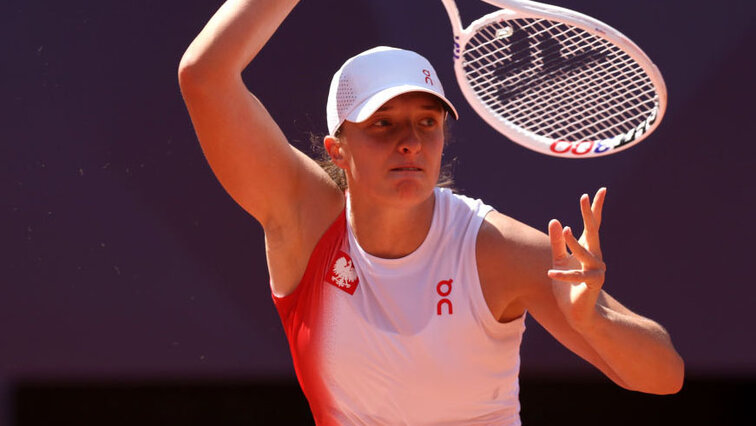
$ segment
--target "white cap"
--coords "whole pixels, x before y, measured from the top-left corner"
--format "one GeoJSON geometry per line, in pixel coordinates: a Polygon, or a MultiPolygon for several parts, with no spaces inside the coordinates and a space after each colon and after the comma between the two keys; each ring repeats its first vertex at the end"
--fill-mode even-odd
{"type": "Polygon", "coordinates": [[[334,76],[331,83],[327,104],[327,122],[329,131],[332,136],[345,120],[353,122],[363,122],[385,103],[396,96],[410,92],[424,92],[437,96],[458,119],[457,111],[445,95],[441,84],[434,69],[427,59],[416,53],[411,51],[383,46],[379,46],[359,54],[347,60],[334,76]]]}

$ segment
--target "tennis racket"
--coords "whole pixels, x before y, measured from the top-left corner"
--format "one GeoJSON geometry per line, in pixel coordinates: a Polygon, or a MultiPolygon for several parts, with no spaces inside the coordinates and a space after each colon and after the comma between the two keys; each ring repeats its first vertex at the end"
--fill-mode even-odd
{"type": "Polygon", "coordinates": [[[442,0],[452,23],[454,35],[454,67],[462,93],[477,113],[489,124],[511,140],[537,152],[559,157],[580,158],[603,156],[624,150],[643,140],[658,127],[666,108],[666,87],[658,69],[641,49],[617,30],[593,18],[564,8],[523,0],[482,0],[502,9],[481,17],[464,29],[454,0],[442,0]]]}

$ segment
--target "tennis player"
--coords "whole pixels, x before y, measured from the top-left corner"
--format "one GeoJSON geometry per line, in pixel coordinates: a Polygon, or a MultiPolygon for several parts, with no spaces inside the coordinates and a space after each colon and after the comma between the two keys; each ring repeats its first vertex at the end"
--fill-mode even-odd
{"type": "Polygon", "coordinates": [[[606,190],[579,199],[585,229],[580,239],[554,219],[549,223],[547,235],[502,214],[483,203],[438,187],[446,119],[458,118],[431,64],[415,52],[385,47],[371,49],[349,59],[334,76],[326,105],[329,135],[324,138],[324,149],[345,181],[341,188],[315,161],[293,147],[260,102],[247,89],[240,76],[298,1],[294,0],[229,0],[217,11],[184,54],[178,71],[181,89],[204,153],[218,179],[231,196],[263,226],[272,294],[287,334],[297,376],[318,424],[520,424],[518,392],[519,350],[527,312],[563,344],[623,388],[657,394],[675,393],[683,386],[683,363],[662,326],[631,311],[603,291],[605,270],[598,233],[606,190]]]}

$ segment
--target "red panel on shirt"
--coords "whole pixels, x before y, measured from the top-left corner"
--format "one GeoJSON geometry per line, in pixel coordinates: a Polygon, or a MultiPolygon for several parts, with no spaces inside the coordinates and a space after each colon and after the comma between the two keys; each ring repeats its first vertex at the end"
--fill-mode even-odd
{"type": "MultiPolygon", "coordinates": [[[[328,391],[319,374],[319,359],[323,320],[324,305],[325,301],[323,283],[329,281],[334,263],[344,255],[340,250],[346,234],[346,217],[344,210],[326,231],[317,244],[311,255],[304,275],[294,292],[284,297],[272,296],[284,327],[289,344],[297,377],[301,387],[308,400],[313,416],[318,424],[328,424],[329,413],[326,407],[331,405],[328,391]]],[[[353,281],[351,287],[353,293],[358,283],[353,281]]],[[[349,285],[351,276],[347,276],[345,283],[349,285]]],[[[341,288],[345,291],[350,292],[345,288],[341,288]]]]}

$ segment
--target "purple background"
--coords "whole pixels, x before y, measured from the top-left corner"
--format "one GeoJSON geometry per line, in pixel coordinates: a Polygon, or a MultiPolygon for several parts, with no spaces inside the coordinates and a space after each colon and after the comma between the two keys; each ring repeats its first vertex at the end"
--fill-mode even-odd
{"type": "MultiPolygon", "coordinates": [[[[10,383],[23,380],[220,378],[291,379],[294,375],[284,335],[270,297],[261,228],[226,195],[204,160],[179,93],[176,76],[180,56],[221,2],[158,1],[108,2],[89,0],[8,0],[0,3],[0,249],[0,411],[10,383]]],[[[440,1],[306,1],[298,7],[244,75],[250,89],[259,96],[295,145],[308,151],[310,132],[325,133],[325,100],[331,76],[345,58],[378,44],[414,49],[431,59],[462,117],[452,128],[453,140],[445,157],[456,158],[455,173],[459,189],[542,231],[552,216],[579,227],[578,196],[608,185],[602,241],[609,269],[606,289],[627,306],[664,324],[686,362],[689,375],[725,377],[756,376],[756,341],[752,332],[755,291],[748,267],[754,259],[754,153],[754,56],[756,6],[750,1],[725,1],[714,9],[690,2],[565,0],[553,1],[610,23],[638,43],[660,67],[669,88],[669,110],[660,128],[646,141],[618,155],[590,160],[559,160],[528,151],[493,131],[469,108],[456,85],[451,64],[451,31],[440,1]]],[[[523,374],[588,376],[598,374],[561,347],[531,320],[522,350],[523,374]]],[[[459,1],[465,24],[492,8],[478,1],[459,1]]]]}

